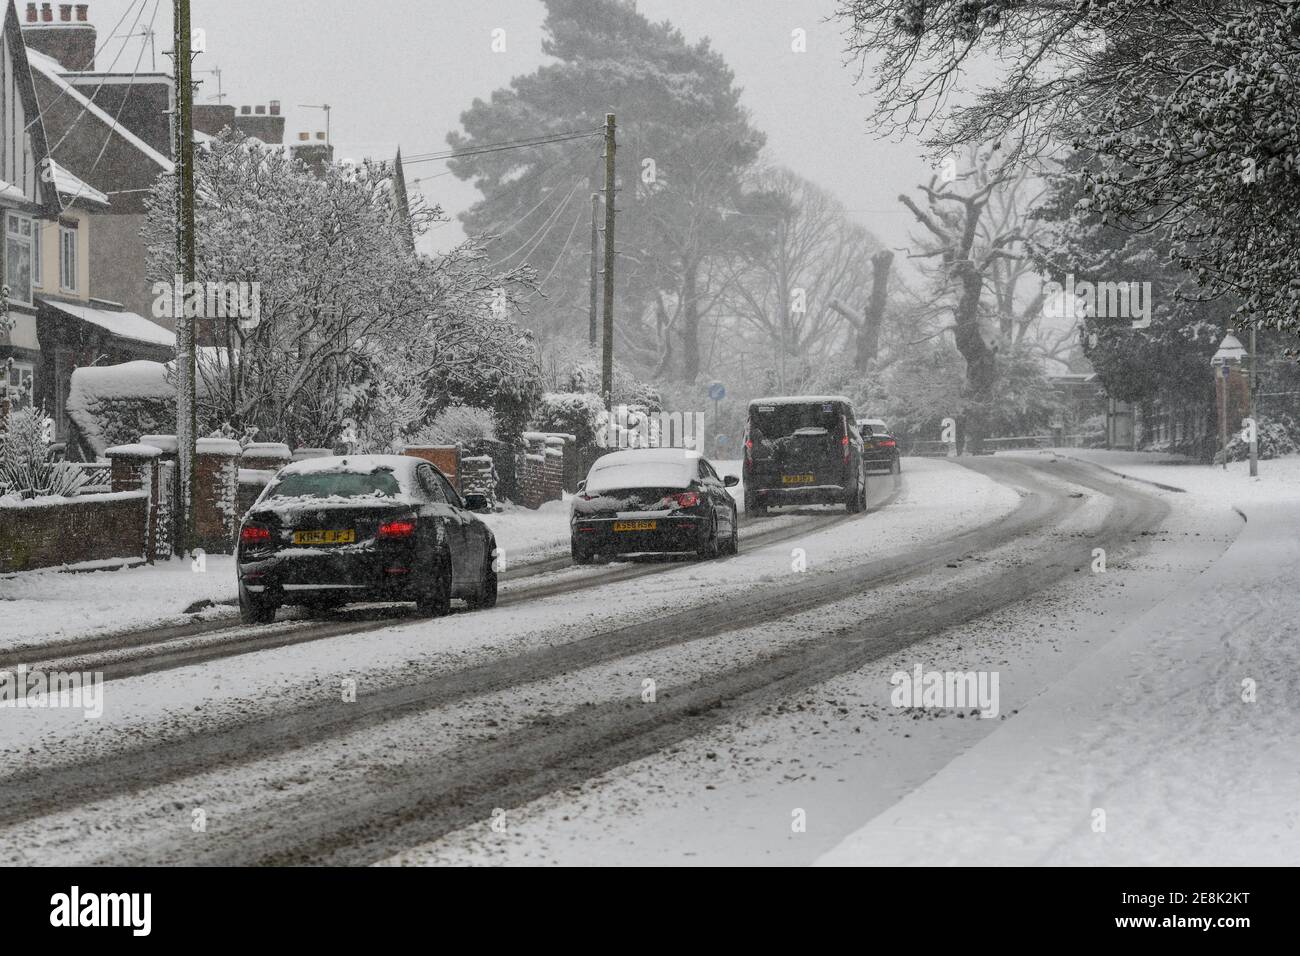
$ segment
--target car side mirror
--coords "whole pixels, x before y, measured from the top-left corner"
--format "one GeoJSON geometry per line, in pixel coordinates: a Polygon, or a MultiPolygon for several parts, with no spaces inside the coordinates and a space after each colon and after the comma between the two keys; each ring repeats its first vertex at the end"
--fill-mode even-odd
{"type": "Polygon", "coordinates": [[[738,476],[732,474],[724,475],[723,482],[725,487],[733,487],[738,485],[740,480],[738,476]]]}
{"type": "Polygon", "coordinates": [[[489,504],[486,494],[470,492],[463,496],[464,505],[465,509],[476,512],[484,512],[489,511],[489,504]]]}
{"type": "Polygon", "coordinates": [[[585,479],[581,479],[583,480],[579,480],[576,486],[576,491],[579,492],[585,490],[586,483],[585,479]]]}

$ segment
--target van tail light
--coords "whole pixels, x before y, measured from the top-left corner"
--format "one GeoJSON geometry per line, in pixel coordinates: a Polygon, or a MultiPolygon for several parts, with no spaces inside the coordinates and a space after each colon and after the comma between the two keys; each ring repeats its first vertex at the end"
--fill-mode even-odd
{"type": "Polygon", "coordinates": [[[377,533],[378,539],[404,539],[414,536],[416,529],[415,522],[408,520],[394,520],[381,524],[377,533]]]}
{"type": "Polygon", "coordinates": [[[893,439],[885,439],[879,443],[879,447],[896,447],[896,441],[893,439]]]}
{"type": "Polygon", "coordinates": [[[265,544],[271,542],[271,533],[269,529],[265,527],[257,525],[245,525],[240,532],[240,539],[241,543],[249,545],[265,544]]]}
{"type": "Polygon", "coordinates": [[[688,508],[696,506],[699,501],[699,495],[695,492],[681,492],[665,496],[662,503],[671,508],[688,508]]]}

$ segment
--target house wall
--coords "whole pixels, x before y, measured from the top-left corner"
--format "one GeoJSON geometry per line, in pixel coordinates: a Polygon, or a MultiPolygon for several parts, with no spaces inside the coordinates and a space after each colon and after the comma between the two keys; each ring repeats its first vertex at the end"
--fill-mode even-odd
{"type": "Polygon", "coordinates": [[[77,287],[74,291],[62,288],[60,278],[60,225],[58,221],[39,221],[41,249],[41,273],[38,285],[34,275],[34,294],[47,294],[86,301],[92,297],[91,270],[91,249],[99,244],[91,242],[91,231],[96,222],[85,211],[70,207],[60,218],[77,223],[77,287]]]}
{"type": "Polygon", "coordinates": [[[95,237],[88,254],[91,294],[97,299],[121,303],[126,310],[155,321],[167,328],[175,328],[171,318],[154,319],[152,285],[146,278],[146,249],[140,234],[146,219],[144,213],[117,213],[91,216],[95,237]]]}

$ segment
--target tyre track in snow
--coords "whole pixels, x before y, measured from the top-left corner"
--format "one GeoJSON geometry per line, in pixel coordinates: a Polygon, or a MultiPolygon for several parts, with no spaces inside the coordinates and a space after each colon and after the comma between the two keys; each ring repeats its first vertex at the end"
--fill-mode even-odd
{"type": "MultiPolygon", "coordinates": [[[[190,622],[100,636],[78,641],[20,647],[0,654],[0,671],[26,664],[29,670],[99,672],[107,682],[235,656],[351,634],[358,635],[384,628],[421,622],[404,607],[372,608],[348,610],[328,619],[295,618],[266,625],[245,625],[228,620],[190,622]]],[[[591,568],[589,573],[502,592],[497,606],[506,606],[668,572],[694,563],[689,560],[660,560],[591,568]]],[[[756,519],[741,526],[756,528],[742,538],[742,546],[764,547],[810,534],[875,512],[887,506],[901,490],[901,485],[873,493],[873,504],[862,514],[798,514],[796,521],[770,528],[764,527],[772,518],[756,519]]],[[[575,567],[567,554],[534,562],[503,572],[502,581],[524,580],[575,567]]],[[[455,608],[452,613],[469,613],[455,608]]]]}
{"type": "MultiPolygon", "coordinates": [[[[627,706],[585,708],[548,721],[540,728],[506,734],[489,746],[479,743],[417,767],[388,768],[394,776],[326,808],[311,804],[292,810],[247,813],[251,836],[234,847],[213,848],[212,862],[316,861],[350,853],[354,843],[375,854],[418,830],[419,842],[483,817],[482,806],[513,806],[555,788],[558,778],[574,782],[688,736],[707,724],[723,701],[779,694],[860,666],[874,657],[954,623],[1013,602],[1077,567],[1083,544],[1060,544],[1057,559],[1002,573],[1003,586],[984,593],[956,592],[952,598],[922,607],[891,609],[868,624],[868,638],[858,640],[836,633],[676,691],[648,713],[627,706]],[[384,838],[390,820],[401,837],[384,838]]],[[[994,459],[972,465],[993,479],[1027,488],[1017,509],[1000,521],[903,554],[773,587],[761,603],[746,595],[441,675],[359,696],[355,703],[329,702],[207,733],[126,749],[105,757],[0,779],[0,827],[304,747],[429,709],[660,648],[773,621],[832,602],[855,590],[926,574],[955,559],[1049,529],[1082,504],[1024,464],[994,459]]],[[[1067,479],[1110,495],[1115,502],[1104,525],[1087,543],[1113,546],[1163,517],[1167,506],[1146,494],[1072,473],[1067,479]]]]}

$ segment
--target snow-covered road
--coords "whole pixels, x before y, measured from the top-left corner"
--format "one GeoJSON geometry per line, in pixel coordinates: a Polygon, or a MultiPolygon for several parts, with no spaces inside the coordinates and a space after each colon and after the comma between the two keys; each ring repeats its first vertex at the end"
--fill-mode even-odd
{"type": "MultiPolygon", "coordinates": [[[[112,680],[105,687],[105,719],[90,722],[69,711],[9,711],[0,724],[0,744],[13,771],[0,778],[0,858],[15,862],[56,862],[93,856],[124,862],[346,861],[351,862],[554,858],[559,844],[628,860],[727,852],[736,831],[714,826],[715,840],[701,842],[691,813],[680,813],[682,789],[699,793],[700,777],[682,769],[681,758],[720,735],[740,740],[770,717],[801,713],[799,701],[912,653],[916,643],[1008,607],[1083,567],[1100,540],[1121,563],[1148,543],[1134,531],[1159,523],[1167,508],[1147,493],[1076,465],[984,459],[967,468],[945,461],[910,461],[903,490],[888,506],[851,520],[831,513],[756,523],[739,557],[712,563],[626,564],[546,572],[518,579],[502,592],[519,595],[496,610],[433,621],[333,621],[340,631],[284,646],[266,645],[112,680]],[[627,779],[654,780],[639,792],[666,796],[634,812],[601,814],[595,831],[574,823],[573,801],[626,793],[627,779]],[[677,823],[641,847],[630,833],[665,812],[677,823]],[[592,841],[618,819],[620,832],[592,841]]],[[[830,760],[845,779],[861,779],[849,754],[818,750],[825,726],[775,734],[786,749],[741,744],[702,757],[709,771],[739,765],[762,773],[830,760]]],[[[905,724],[888,706],[887,682],[854,700],[835,691],[837,724],[853,718],[858,746],[876,750],[905,724]]],[[[819,828],[792,859],[810,859],[867,817],[847,803],[834,830],[819,828]]],[[[888,777],[875,793],[914,786],[925,759],[888,777]]],[[[736,820],[751,819],[758,805],[740,797],[729,803],[736,820]]],[[[1002,705],[1007,718],[1034,686],[1032,677],[1002,705]]],[[[968,720],[972,733],[1002,721],[968,720]]],[[[774,843],[757,841],[753,854],[771,853],[774,843]]],[[[776,833],[790,833],[788,806],[776,833]]],[[[289,632],[318,624],[275,624],[289,632]]]]}

